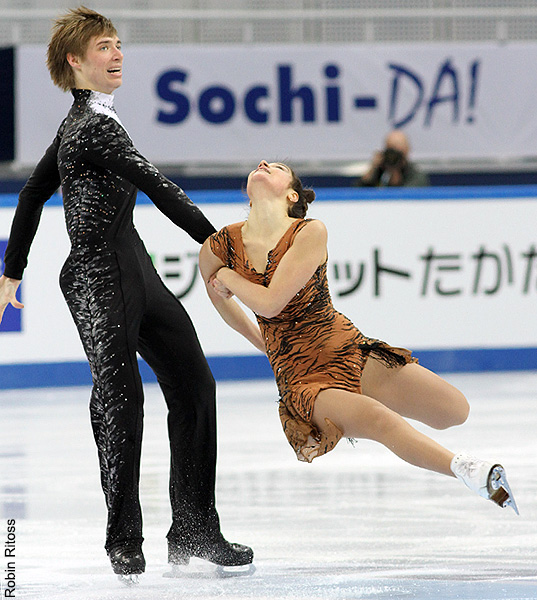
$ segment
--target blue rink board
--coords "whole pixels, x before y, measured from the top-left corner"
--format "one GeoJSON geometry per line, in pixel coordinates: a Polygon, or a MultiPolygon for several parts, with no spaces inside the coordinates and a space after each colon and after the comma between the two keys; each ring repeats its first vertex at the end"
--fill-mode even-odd
{"type": "MultiPolygon", "coordinates": [[[[423,366],[440,373],[498,371],[537,370],[537,348],[500,348],[490,349],[417,350],[413,352],[423,366]]],[[[0,365],[0,389],[8,389],[42,387],[62,387],[91,385],[91,377],[89,367],[86,362],[63,362],[53,363],[0,365]]],[[[217,381],[268,379],[274,377],[266,356],[257,356],[218,356],[208,357],[209,364],[217,381]]],[[[145,362],[140,359],[140,370],[145,383],[156,383],[156,378],[145,362]]]]}
{"type": "MultiPolygon", "coordinates": [[[[326,202],[337,201],[395,201],[399,200],[410,201],[483,200],[498,200],[527,198],[537,200],[537,185],[508,185],[504,186],[456,186],[413,188],[361,188],[357,187],[347,188],[315,188],[316,200],[326,202]]],[[[213,204],[246,203],[246,194],[240,190],[185,190],[195,204],[213,204]]],[[[16,207],[18,200],[18,194],[0,194],[0,208],[16,207]]],[[[62,200],[59,194],[55,194],[47,202],[45,206],[62,206],[62,200]]],[[[136,204],[150,204],[151,200],[143,193],[139,191],[136,204]]],[[[306,179],[303,184],[308,185],[306,179]]]]}

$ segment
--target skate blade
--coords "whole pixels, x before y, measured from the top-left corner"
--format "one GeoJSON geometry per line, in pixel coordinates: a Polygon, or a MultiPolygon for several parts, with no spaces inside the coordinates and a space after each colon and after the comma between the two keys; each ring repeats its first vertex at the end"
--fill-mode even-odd
{"type": "Polygon", "coordinates": [[[236,566],[223,566],[217,565],[216,570],[217,576],[221,578],[225,578],[247,576],[253,575],[257,569],[253,563],[249,563],[251,564],[236,566]]]}
{"type": "Polygon", "coordinates": [[[138,585],[139,581],[139,577],[138,574],[130,574],[126,575],[122,574],[118,574],[118,580],[122,583],[128,587],[132,587],[138,585]]]}
{"type": "Polygon", "coordinates": [[[490,499],[502,508],[509,507],[513,508],[516,514],[519,515],[519,511],[515,500],[507,480],[504,468],[500,465],[498,465],[493,468],[489,477],[490,486],[492,490],[490,495],[490,499]]]}
{"type": "Polygon", "coordinates": [[[162,577],[169,578],[225,578],[245,576],[249,576],[253,574],[257,568],[252,564],[237,566],[227,566],[215,565],[211,563],[191,561],[190,565],[171,565],[171,571],[165,572],[162,577]]]}

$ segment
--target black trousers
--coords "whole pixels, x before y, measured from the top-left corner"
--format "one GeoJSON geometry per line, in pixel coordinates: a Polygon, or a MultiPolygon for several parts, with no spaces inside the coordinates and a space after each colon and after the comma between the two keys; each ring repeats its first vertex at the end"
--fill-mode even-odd
{"type": "Polygon", "coordinates": [[[60,285],[76,325],[90,365],[93,381],[90,405],[91,422],[98,451],[102,485],[108,511],[106,550],[130,542],[142,542],[142,517],[139,496],[140,461],[143,424],[143,389],[137,361],[137,350],[155,373],[168,407],[168,430],[171,450],[170,495],[172,510],[172,525],[168,533],[168,539],[186,547],[220,535],[219,519],[215,506],[216,424],[215,382],[201,348],[193,325],[183,306],[161,281],[141,241],[136,235],[127,242],[116,243],[114,249],[72,251],[60,274],[60,285]]]}

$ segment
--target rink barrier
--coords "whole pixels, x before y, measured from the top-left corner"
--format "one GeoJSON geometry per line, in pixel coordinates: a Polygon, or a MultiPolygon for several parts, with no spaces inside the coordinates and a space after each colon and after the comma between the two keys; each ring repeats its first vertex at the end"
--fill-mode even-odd
{"type": "MultiPolygon", "coordinates": [[[[433,338],[427,341],[432,347],[420,350],[420,343],[408,345],[424,366],[436,372],[446,373],[537,370],[537,345],[532,333],[519,341],[512,338],[511,344],[501,347],[493,342],[470,341],[466,346],[456,347],[452,344],[442,347],[433,348],[438,341],[433,338]]],[[[425,201],[459,200],[463,203],[470,199],[484,199],[493,206],[499,201],[514,199],[537,199],[537,185],[504,186],[396,189],[319,188],[316,191],[318,201],[369,201],[374,204],[398,200],[425,201]]],[[[5,352],[4,359],[0,364],[0,389],[91,385],[91,377],[87,362],[76,357],[59,362],[46,362],[39,358],[33,361],[22,356],[9,358],[9,346],[3,343],[0,352],[5,352]]],[[[259,355],[250,355],[240,350],[223,355],[210,348],[207,352],[209,364],[217,381],[271,379],[273,375],[266,357],[259,355]]],[[[200,204],[219,205],[245,202],[245,194],[239,191],[227,190],[198,191],[188,192],[193,201],[200,204]]],[[[0,208],[14,208],[18,202],[17,194],[0,194],[0,208]]],[[[140,364],[143,381],[147,383],[156,382],[155,376],[143,360],[140,364]]],[[[48,201],[46,206],[61,206],[61,198],[57,193],[48,201]]],[[[150,200],[141,192],[136,203],[149,206],[150,200]]],[[[526,313],[527,331],[533,331],[531,315],[526,313]]],[[[0,343],[6,341],[1,334],[0,343]]]]}
{"type": "MultiPolygon", "coordinates": [[[[515,185],[455,186],[412,188],[358,188],[354,187],[338,188],[315,188],[316,201],[364,201],[373,200],[377,202],[400,200],[425,201],[450,200],[461,201],[482,199],[491,200],[502,200],[514,198],[537,198],[537,185],[533,184],[515,185]]],[[[195,204],[221,204],[246,202],[246,194],[238,190],[188,190],[188,195],[195,204]]],[[[14,193],[0,194],[0,208],[17,207],[18,194],[14,193]]],[[[45,207],[56,206],[62,206],[62,200],[60,194],[54,194],[47,202],[45,207]]],[[[151,200],[142,192],[138,192],[137,205],[152,204],[151,200]]],[[[307,185],[307,179],[303,183],[307,185]]]]}
{"type": "MultiPolygon", "coordinates": [[[[489,348],[485,349],[420,350],[412,352],[423,366],[438,373],[488,372],[537,370],[537,348],[489,348]]],[[[62,362],[56,363],[0,365],[0,389],[14,389],[44,387],[70,387],[91,385],[91,374],[87,362],[62,362]]],[[[267,359],[263,356],[208,356],[209,365],[217,382],[232,381],[273,379],[273,374],[267,359]]],[[[143,382],[147,384],[156,382],[156,377],[146,363],[140,359],[139,364],[143,382]]]]}

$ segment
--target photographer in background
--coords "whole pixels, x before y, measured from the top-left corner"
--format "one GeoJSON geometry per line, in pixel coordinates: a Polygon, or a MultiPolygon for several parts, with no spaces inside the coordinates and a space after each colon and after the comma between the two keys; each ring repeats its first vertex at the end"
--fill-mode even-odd
{"type": "Polygon", "coordinates": [[[423,172],[412,162],[408,159],[410,147],[407,137],[401,130],[395,130],[388,134],[385,140],[385,149],[375,152],[372,162],[369,168],[359,181],[358,186],[373,187],[397,186],[404,187],[422,187],[430,185],[427,174],[423,172]]]}

